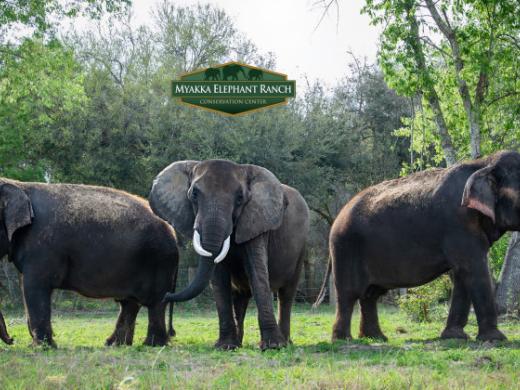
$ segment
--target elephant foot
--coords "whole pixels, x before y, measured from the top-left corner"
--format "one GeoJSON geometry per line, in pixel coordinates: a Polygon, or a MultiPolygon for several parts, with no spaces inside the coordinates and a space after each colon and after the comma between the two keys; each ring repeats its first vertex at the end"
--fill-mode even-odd
{"type": "Polygon", "coordinates": [[[367,338],[378,341],[382,342],[386,342],[389,340],[388,339],[381,331],[377,332],[373,331],[375,332],[360,332],[359,337],[362,338],[367,338]]]}
{"type": "Polygon", "coordinates": [[[452,327],[448,328],[447,326],[441,334],[441,339],[460,339],[465,340],[469,339],[469,336],[464,332],[463,328],[459,327],[452,327]]]}
{"type": "Polygon", "coordinates": [[[133,336],[131,337],[125,332],[116,332],[106,339],[105,344],[105,346],[121,346],[125,345],[130,346],[133,344],[133,336]]]}
{"type": "Polygon", "coordinates": [[[230,338],[225,338],[227,339],[220,339],[215,342],[214,347],[219,350],[228,351],[234,350],[240,347],[241,347],[241,343],[238,342],[238,340],[230,338]]]}
{"type": "Polygon", "coordinates": [[[57,349],[57,345],[52,338],[48,338],[40,339],[34,338],[32,344],[35,347],[42,347],[46,349],[47,348],[57,349]]]}
{"type": "Polygon", "coordinates": [[[342,340],[351,341],[352,339],[352,337],[350,333],[334,330],[332,336],[332,341],[338,341],[342,340]]]}
{"type": "Polygon", "coordinates": [[[507,340],[506,336],[499,330],[495,328],[485,331],[479,331],[479,333],[477,336],[477,340],[482,341],[502,341],[507,340]]]}
{"type": "Polygon", "coordinates": [[[147,336],[143,344],[149,346],[163,346],[167,344],[169,340],[169,338],[166,334],[162,335],[154,334],[152,335],[147,335],[147,336]]]}
{"type": "Polygon", "coordinates": [[[127,346],[131,346],[133,342],[131,341],[133,340],[128,340],[115,337],[108,337],[105,342],[105,346],[122,346],[126,345],[127,346]]]}
{"type": "Polygon", "coordinates": [[[278,349],[283,348],[287,346],[287,341],[285,337],[281,333],[278,329],[276,331],[268,332],[264,332],[262,339],[259,344],[259,348],[263,351],[270,349],[278,349]]]}

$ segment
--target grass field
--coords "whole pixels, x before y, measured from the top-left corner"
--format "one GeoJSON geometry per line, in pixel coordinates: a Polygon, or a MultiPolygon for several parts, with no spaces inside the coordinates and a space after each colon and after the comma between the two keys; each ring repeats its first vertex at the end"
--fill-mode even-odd
{"type": "MultiPolygon", "coordinates": [[[[61,388],[100,389],[164,389],[204,388],[211,389],[277,389],[281,388],[330,389],[341,388],[354,389],[377,388],[385,389],[422,388],[446,389],[450,388],[507,389],[520,387],[520,323],[511,321],[501,323],[501,328],[509,338],[508,342],[497,344],[471,342],[440,341],[436,339],[443,327],[443,321],[421,324],[410,322],[402,312],[387,306],[380,313],[383,330],[390,339],[389,343],[379,343],[368,340],[330,343],[331,328],[334,316],[332,308],[323,307],[316,311],[307,306],[296,306],[293,318],[293,345],[283,350],[260,352],[256,346],[259,338],[255,311],[251,310],[246,320],[245,347],[233,352],[216,352],[212,346],[217,336],[218,323],[213,310],[177,309],[175,317],[177,336],[166,348],[153,348],[140,345],[144,339],[147,321],[144,311],[139,315],[134,347],[103,347],[104,340],[113,330],[117,313],[54,313],[53,323],[58,350],[31,347],[23,315],[6,313],[9,329],[16,342],[13,346],[0,345],[0,389],[57,389],[61,388]]],[[[473,338],[477,334],[473,315],[467,330],[473,338]]],[[[357,332],[359,316],[356,312],[353,331],[357,332]]]]}

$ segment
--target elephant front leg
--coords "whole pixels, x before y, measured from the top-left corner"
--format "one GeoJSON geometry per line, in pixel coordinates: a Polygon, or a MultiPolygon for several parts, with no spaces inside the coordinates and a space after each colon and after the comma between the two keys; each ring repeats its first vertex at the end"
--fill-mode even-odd
{"type": "Polygon", "coordinates": [[[225,263],[216,266],[211,283],[219,318],[219,337],[215,345],[216,348],[226,350],[232,350],[238,348],[241,344],[238,338],[238,334],[233,313],[231,283],[230,273],[225,263]]]}
{"type": "Polygon", "coordinates": [[[27,277],[23,277],[23,289],[24,301],[28,318],[29,326],[32,336],[34,345],[45,344],[56,349],[56,344],[53,339],[52,335],[51,320],[51,303],[50,301],[52,289],[40,285],[36,282],[27,277]]]}
{"type": "Polygon", "coordinates": [[[9,336],[4,318],[1,312],[0,313],[0,338],[7,344],[11,344],[13,343],[13,339],[9,336]]]}
{"type": "Polygon", "coordinates": [[[246,244],[246,272],[250,282],[254,298],[257,304],[259,325],[261,334],[260,348],[263,350],[268,349],[275,349],[287,346],[287,341],[281,332],[274,315],[272,296],[269,280],[267,265],[268,261],[267,250],[267,238],[265,234],[254,239],[246,244]]]}
{"type": "Polygon", "coordinates": [[[483,341],[497,341],[506,340],[505,335],[497,328],[497,313],[492,286],[491,278],[490,276],[486,257],[483,257],[475,264],[471,270],[461,270],[459,271],[465,287],[468,290],[474,307],[479,329],[477,339],[483,341]]]}
{"type": "Polygon", "coordinates": [[[449,313],[447,321],[446,327],[441,334],[441,338],[446,339],[468,339],[468,335],[463,331],[467,323],[471,304],[471,299],[468,291],[465,287],[460,274],[453,272],[451,278],[454,285],[451,300],[449,313]]]}

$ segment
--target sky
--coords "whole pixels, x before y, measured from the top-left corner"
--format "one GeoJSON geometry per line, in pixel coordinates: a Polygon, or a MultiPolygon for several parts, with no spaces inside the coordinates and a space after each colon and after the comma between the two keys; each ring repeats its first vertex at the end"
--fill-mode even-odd
{"type": "MultiPolygon", "coordinates": [[[[370,25],[368,16],[359,14],[365,0],[339,0],[339,19],[334,6],[318,26],[324,8],[316,4],[317,0],[262,0],[254,2],[249,0],[211,0],[202,2],[213,4],[223,9],[234,20],[236,27],[255,43],[261,52],[265,53],[271,51],[276,55],[277,63],[276,69],[272,70],[287,74],[290,78],[301,82],[307,78],[312,81],[318,78],[330,87],[347,74],[347,65],[352,59],[348,52],[349,50],[359,58],[366,57],[369,62],[375,62],[378,36],[378,28],[370,25]]],[[[133,13],[136,23],[141,24],[151,23],[150,11],[160,0],[133,0],[133,13]]],[[[194,5],[200,1],[194,0],[178,0],[174,2],[179,5],[194,5]]]]}

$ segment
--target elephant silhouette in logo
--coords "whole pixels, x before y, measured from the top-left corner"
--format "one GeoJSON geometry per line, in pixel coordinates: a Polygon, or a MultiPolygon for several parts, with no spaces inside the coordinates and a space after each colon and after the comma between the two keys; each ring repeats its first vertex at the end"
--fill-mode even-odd
{"type": "Polygon", "coordinates": [[[248,79],[251,80],[263,80],[263,71],[259,69],[250,69],[248,73],[248,79]]]}
{"type": "Polygon", "coordinates": [[[220,80],[220,69],[216,68],[207,68],[204,73],[204,80],[206,81],[210,80],[217,81],[215,80],[220,80]]]}
{"type": "Polygon", "coordinates": [[[248,79],[245,72],[241,65],[235,64],[230,64],[223,67],[223,80],[228,80],[228,78],[231,78],[231,80],[238,80],[238,76],[239,72],[242,72],[244,79],[248,79]]]}

